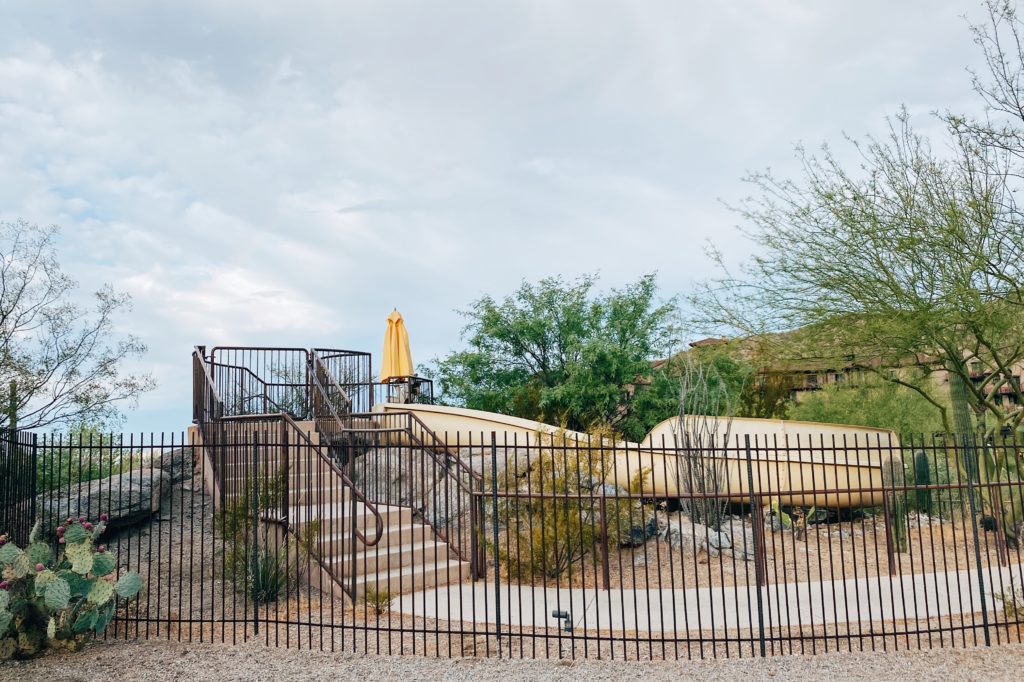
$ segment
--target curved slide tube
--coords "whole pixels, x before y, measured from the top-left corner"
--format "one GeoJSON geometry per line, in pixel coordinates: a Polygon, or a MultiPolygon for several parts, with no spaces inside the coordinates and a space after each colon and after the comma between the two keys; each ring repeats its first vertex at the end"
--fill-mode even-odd
{"type": "MultiPolygon", "coordinates": [[[[891,466],[902,472],[899,439],[890,431],[861,427],[793,421],[736,418],[732,422],[728,448],[717,448],[713,458],[722,462],[723,487],[732,502],[749,502],[751,481],[756,494],[771,490],[773,500],[787,506],[815,506],[834,509],[881,505],[884,468],[891,466]],[[748,471],[746,441],[750,440],[750,466],[748,471]]],[[[593,442],[588,434],[565,430],[536,421],[470,409],[430,405],[385,403],[374,406],[374,411],[383,413],[412,412],[437,436],[452,446],[457,442],[477,453],[490,449],[490,432],[497,432],[498,445],[534,446],[540,439],[559,437],[567,441],[593,442]]],[[[677,498],[680,494],[683,472],[676,444],[677,417],[658,424],[640,444],[624,441],[604,444],[615,454],[613,471],[607,482],[662,498],[677,498]]]]}

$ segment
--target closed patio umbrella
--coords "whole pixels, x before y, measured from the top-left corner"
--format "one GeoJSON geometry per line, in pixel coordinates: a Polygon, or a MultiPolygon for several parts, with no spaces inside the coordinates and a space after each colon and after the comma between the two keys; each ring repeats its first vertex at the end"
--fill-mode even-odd
{"type": "Polygon", "coordinates": [[[384,383],[401,379],[413,375],[413,366],[408,334],[401,314],[396,309],[387,318],[388,326],[385,334],[380,375],[380,381],[384,383]]]}

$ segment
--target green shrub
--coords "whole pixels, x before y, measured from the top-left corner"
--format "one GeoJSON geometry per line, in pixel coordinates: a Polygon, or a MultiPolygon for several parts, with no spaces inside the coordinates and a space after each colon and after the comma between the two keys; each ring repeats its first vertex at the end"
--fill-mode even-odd
{"type": "Polygon", "coordinates": [[[27,547],[22,549],[0,537],[0,567],[3,579],[0,583],[0,659],[33,657],[50,646],[60,646],[77,650],[89,636],[103,632],[114,616],[116,597],[132,599],[140,592],[142,582],[138,572],[127,572],[115,581],[116,559],[101,545],[94,548],[94,544],[104,531],[106,519],[104,514],[95,526],[82,517],[77,520],[69,518],[58,530],[60,550],[55,557],[49,544],[40,541],[40,524],[34,527],[27,547]]]}
{"type": "MultiPolygon", "coordinates": [[[[594,448],[579,447],[560,433],[552,435],[538,434],[529,464],[523,471],[508,467],[494,484],[504,493],[530,493],[530,497],[502,496],[499,502],[497,524],[504,529],[507,537],[497,548],[498,558],[511,579],[555,579],[571,569],[574,564],[589,556],[597,563],[602,558],[601,505],[602,489],[611,489],[604,504],[607,547],[626,541],[632,526],[645,523],[644,511],[638,499],[618,498],[620,489],[605,483],[613,472],[614,458],[611,450],[602,448],[603,438],[600,434],[593,440],[594,448]]],[[[645,472],[637,472],[635,490],[645,472]]]]}

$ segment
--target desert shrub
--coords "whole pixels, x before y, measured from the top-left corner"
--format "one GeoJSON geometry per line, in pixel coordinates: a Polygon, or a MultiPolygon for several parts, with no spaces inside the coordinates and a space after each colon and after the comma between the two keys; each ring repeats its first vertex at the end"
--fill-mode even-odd
{"type": "Polygon", "coordinates": [[[258,475],[256,482],[249,476],[242,493],[227,502],[215,519],[215,528],[224,540],[222,567],[223,576],[234,584],[236,590],[245,594],[256,604],[273,602],[290,589],[296,588],[308,559],[312,554],[319,528],[319,522],[310,523],[300,532],[289,533],[282,542],[270,538],[269,527],[280,510],[284,492],[285,480],[283,471],[275,475],[258,475]],[[254,516],[258,519],[254,528],[253,523],[254,516]]]}
{"type": "MultiPolygon", "coordinates": [[[[592,439],[593,448],[559,434],[538,434],[526,467],[507,467],[494,483],[501,493],[527,494],[527,497],[500,496],[497,522],[507,535],[497,548],[498,559],[511,580],[537,579],[557,579],[586,557],[600,563],[602,544],[613,546],[626,541],[633,526],[644,521],[644,511],[639,500],[618,496],[627,492],[609,483],[614,465],[613,451],[604,447],[603,433],[592,439]],[[601,498],[606,495],[604,514],[607,539],[601,533],[601,498]]],[[[637,472],[633,488],[637,489],[644,472],[637,472]]]]}
{"type": "Polygon", "coordinates": [[[1002,604],[1003,612],[1007,619],[1020,620],[1024,615],[1024,588],[1021,588],[1016,581],[1015,577],[1011,576],[1009,586],[1002,590],[993,592],[993,597],[1002,604]]]}
{"type": "Polygon", "coordinates": [[[139,593],[143,582],[137,572],[127,572],[115,581],[116,559],[101,545],[93,547],[105,529],[106,515],[95,526],[82,517],[76,520],[69,517],[58,529],[60,549],[55,556],[50,545],[40,540],[40,523],[34,527],[27,547],[22,549],[0,537],[0,565],[3,579],[0,583],[0,659],[15,657],[26,658],[38,655],[48,647],[63,647],[77,650],[90,635],[102,633],[114,616],[116,597],[131,599],[139,593]]]}
{"type": "Polygon", "coordinates": [[[378,617],[389,611],[392,598],[390,591],[386,588],[378,590],[373,588],[368,587],[362,597],[363,603],[378,617]]]}

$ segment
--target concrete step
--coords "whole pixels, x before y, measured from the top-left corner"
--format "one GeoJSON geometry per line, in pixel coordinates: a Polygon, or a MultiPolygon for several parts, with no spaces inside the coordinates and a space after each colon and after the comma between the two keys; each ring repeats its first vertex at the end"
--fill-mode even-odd
{"type": "Polygon", "coordinates": [[[447,561],[439,561],[435,564],[412,565],[403,567],[399,570],[385,571],[373,574],[356,575],[355,582],[357,599],[371,589],[380,592],[386,589],[392,595],[396,595],[461,581],[470,577],[470,563],[456,560],[447,561]]]}
{"type": "Polygon", "coordinates": [[[338,486],[306,487],[291,487],[288,492],[290,501],[294,502],[293,506],[315,506],[319,503],[328,504],[350,501],[352,493],[348,486],[338,486]]]}
{"type": "MultiPolygon", "coordinates": [[[[356,539],[356,552],[379,550],[383,551],[388,547],[420,543],[433,540],[433,533],[429,526],[419,523],[407,523],[386,525],[383,533],[376,545],[368,547],[356,539]]],[[[352,542],[347,531],[338,533],[321,533],[317,541],[318,552],[326,558],[341,556],[351,556],[352,542]]],[[[372,525],[367,532],[368,540],[374,540],[372,525]]]]}
{"type": "MultiPolygon", "coordinates": [[[[322,467],[331,468],[332,459],[325,446],[321,451],[323,455],[308,448],[290,448],[288,460],[289,468],[298,470],[315,469],[322,467]]],[[[210,459],[215,467],[223,467],[225,473],[237,467],[248,469],[252,467],[253,460],[251,451],[245,452],[239,449],[238,451],[218,452],[212,453],[216,456],[210,459]]],[[[269,467],[275,470],[281,466],[284,460],[283,456],[275,450],[256,458],[261,469],[269,467]]]]}
{"type": "MultiPolygon", "coordinates": [[[[356,554],[354,560],[355,572],[359,575],[389,571],[412,565],[423,565],[432,566],[436,564],[446,563],[450,560],[448,544],[433,539],[421,542],[381,547],[377,546],[368,547],[363,551],[356,554]]],[[[337,573],[348,573],[348,568],[353,565],[353,558],[349,555],[331,557],[330,562],[337,573]]]]}
{"type": "MultiPolygon", "coordinates": [[[[340,484],[340,477],[337,472],[326,464],[319,464],[315,467],[289,467],[288,478],[291,487],[302,486],[309,484],[324,485],[331,485],[340,484]]],[[[223,478],[230,482],[246,479],[252,467],[239,465],[224,467],[221,471],[223,478]]],[[[260,476],[274,476],[278,470],[276,466],[268,467],[260,466],[260,476]]]]}
{"type": "MultiPolygon", "coordinates": [[[[289,512],[289,520],[294,526],[303,527],[313,520],[320,522],[320,534],[345,534],[351,527],[353,510],[350,503],[337,502],[339,503],[309,506],[293,507],[289,512]]],[[[412,508],[377,505],[377,509],[381,516],[385,528],[394,525],[410,524],[412,520],[412,508]]],[[[358,529],[371,533],[375,530],[375,516],[360,502],[356,502],[355,523],[358,529]]]]}

